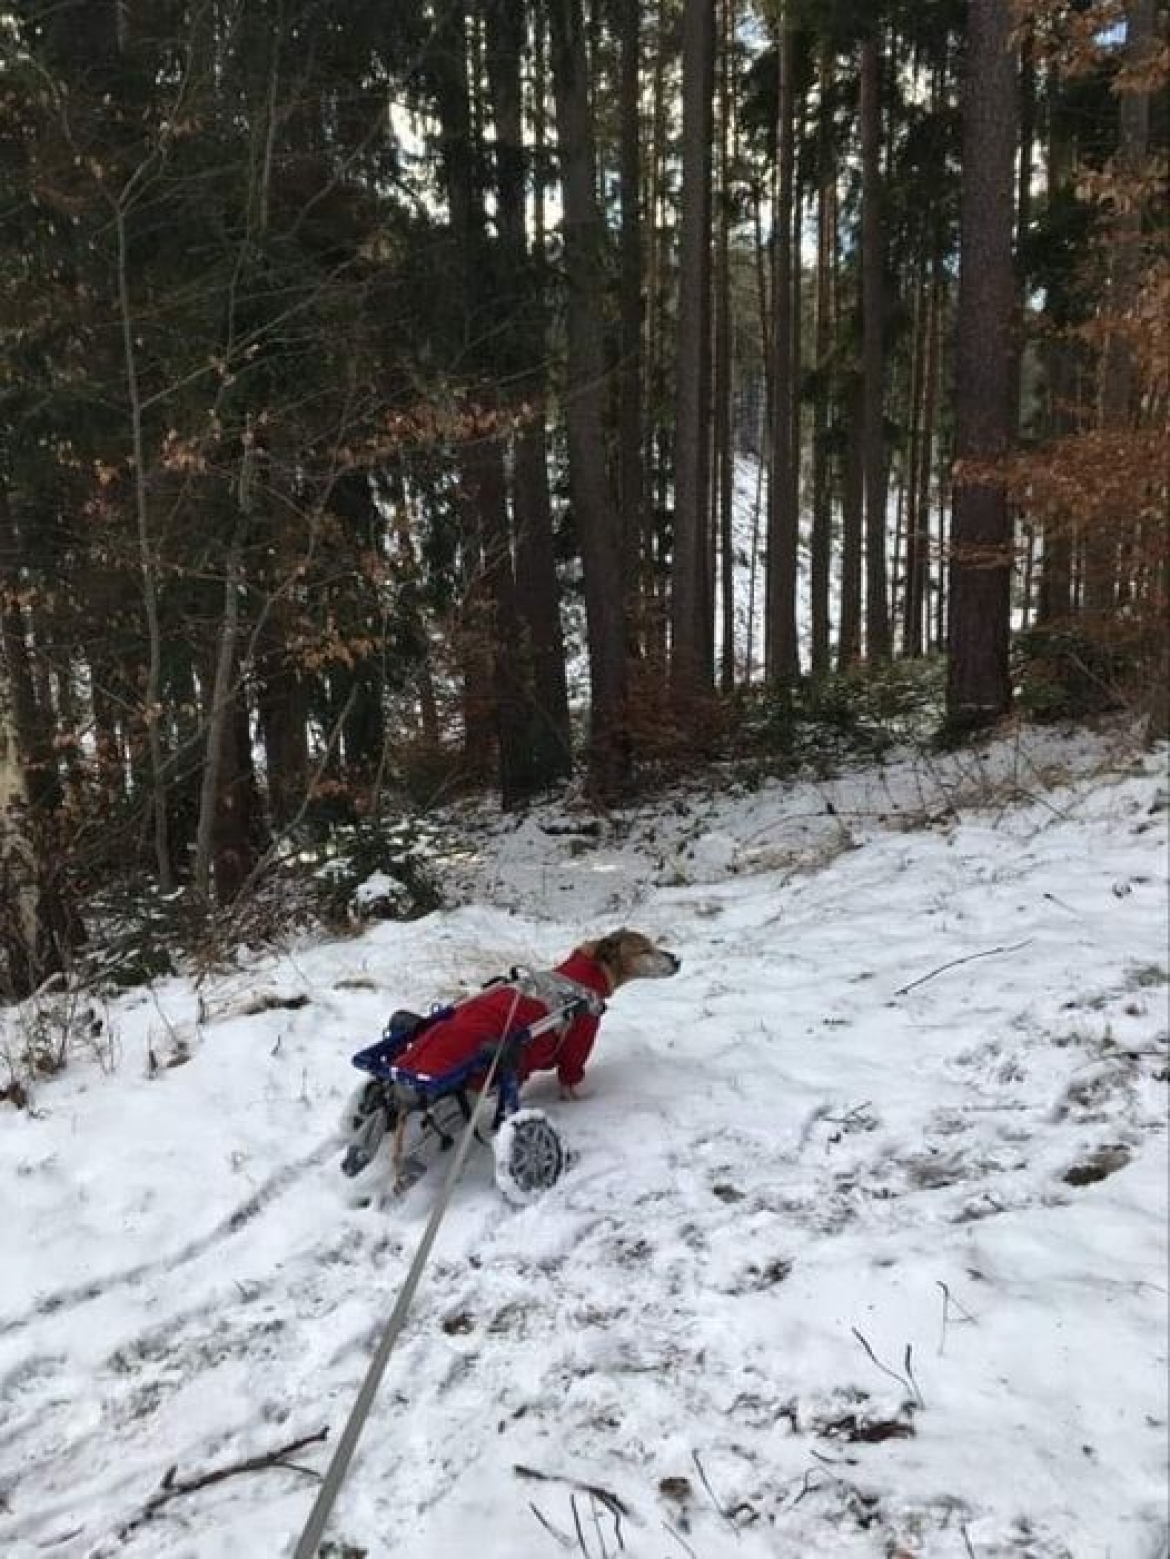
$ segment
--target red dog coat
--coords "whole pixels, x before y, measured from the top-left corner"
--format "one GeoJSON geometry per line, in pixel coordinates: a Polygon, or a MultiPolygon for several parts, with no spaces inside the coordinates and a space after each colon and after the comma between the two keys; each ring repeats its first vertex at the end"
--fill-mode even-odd
{"type": "MultiPolygon", "coordinates": [[[[458,1007],[451,1016],[433,1024],[396,1059],[396,1066],[432,1078],[471,1059],[481,1048],[498,1043],[508,1031],[534,1023],[547,1016],[544,1004],[507,986],[496,986],[458,1007]]],[[[535,1038],[521,1050],[518,1060],[518,1079],[522,1083],[534,1072],[556,1069],[561,1086],[572,1088],[579,1084],[599,1026],[599,1016],[585,1013],[571,1020],[566,1030],[551,1029],[535,1038]]],[[[608,977],[601,964],[576,950],[555,971],[604,998],[610,994],[608,977]]]]}

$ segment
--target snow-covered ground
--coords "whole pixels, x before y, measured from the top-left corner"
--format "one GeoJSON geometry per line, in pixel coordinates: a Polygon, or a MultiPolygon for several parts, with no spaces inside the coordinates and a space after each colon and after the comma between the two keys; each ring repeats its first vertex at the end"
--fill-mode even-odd
{"type": "MultiPolygon", "coordinates": [[[[931,762],[908,759],[831,782],[685,794],[570,832],[551,810],[488,828],[445,868],[465,907],[248,963],[229,978],[165,982],[112,1002],[82,1053],[36,1092],[33,1111],[0,1113],[0,1552],[8,1559],[246,1559],[290,1553],[329,1450],[311,1443],[281,1467],[238,1473],[186,1494],[180,1486],[343,1423],[441,1182],[435,1173],[391,1206],[352,1207],[336,1165],[335,1119],[353,1080],[349,1053],[378,1034],[390,1007],[430,1002],[516,961],[545,962],[620,919],[655,934],[685,960],[676,979],[621,991],[604,1020],[583,1103],[563,1105],[539,1082],[528,1097],[550,1109],[576,1156],[569,1172],[538,1204],[517,1211],[499,1198],[486,1152],[471,1158],[334,1517],[334,1556],[490,1559],[924,1555],[939,1559],[1157,1559],[1167,1553],[1166,754],[1126,762],[1097,744],[1050,735],[931,762]]],[[[18,1047],[38,1020],[48,1042],[61,1010],[7,1014],[0,1044],[18,1047]]]]}

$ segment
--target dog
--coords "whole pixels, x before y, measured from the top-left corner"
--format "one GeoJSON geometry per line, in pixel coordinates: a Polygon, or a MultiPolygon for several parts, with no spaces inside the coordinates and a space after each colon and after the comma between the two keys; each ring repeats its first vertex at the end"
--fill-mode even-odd
{"type": "Polygon", "coordinates": [[[556,1070],[562,1099],[576,1099],[607,1000],[622,986],[634,980],[671,977],[679,971],[681,959],[636,930],[621,928],[598,940],[581,944],[557,967],[490,988],[459,1005],[450,1016],[432,1024],[396,1058],[396,1067],[426,1078],[437,1076],[472,1059],[480,1051],[498,1044],[510,1031],[536,1023],[576,993],[588,1001],[588,1009],[534,1038],[517,1052],[516,1061],[518,1081],[522,1084],[535,1072],[556,1070]]]}

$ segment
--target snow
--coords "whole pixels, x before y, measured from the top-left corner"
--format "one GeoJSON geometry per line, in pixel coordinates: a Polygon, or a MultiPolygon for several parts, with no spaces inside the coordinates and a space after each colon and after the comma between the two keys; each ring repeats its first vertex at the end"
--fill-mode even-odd
{"type": "MultiPolygon", "coordinates": [[[[192,1479],[329,1428],[335,1443],[443,1179],[435,1170],[400,1200],[353,1206],[337,1167],[336,1117],[355,1080],[348,1056],[377,1035],[390,1009],[446,997],[515,962],[550,963],[577,941],[627,920],[683,956],[679,976],[622,990],[605,1018],[581,1103],[559,1103],[552,1081],[534,1081],[525,1102],[548,1112],[574,1158],[558,1185],[530,1206],[511,1208],[495,1188],[491,1153],[473,1152],[331,1523],[333,1542],[375,1556],[723,1556],[1152,1559],[1167,1552],[1166,753],[1132,760],[1112,740],[1045,733],[931,761],[907,756],[825,780],[685,792],[608,817],[597,834],[552,832],[552,808],[517,821],[455,814],[470,843],[442,868],[466,903],[410,924],[380,922],[348,939],[247,959],[231,975],[161,982],[109,1002],[99,1038],[35,1091],[32,1111],[0,1113],[0,1551],[9,1559],[222,1559],[291,1553],[329,1450],[312,1444],[278,1467],[227,1478],[141,1515],[169,1468],[192,1479]]],[[[30,1010],[5,1014],[0,1049],[16,1047],[30,1010]]]]}

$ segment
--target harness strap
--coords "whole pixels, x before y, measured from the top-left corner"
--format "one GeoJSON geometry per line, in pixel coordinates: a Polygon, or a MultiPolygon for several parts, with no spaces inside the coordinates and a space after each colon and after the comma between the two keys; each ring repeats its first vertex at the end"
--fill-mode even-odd
{"type": "Polygon", "coordinates": [[[512,971],[512,978],[508,983],[523,995],[542,1004],[550,1017],[555,1010],[560,1012],[562,1023],[566,1029],[574,1014],[571,1009],[582,1006],[592,1016],[600,1017],[605,1010],[605,1001],[598,993],[582,983],[555,970],[530,970],[517,968],[512,971]]]}

